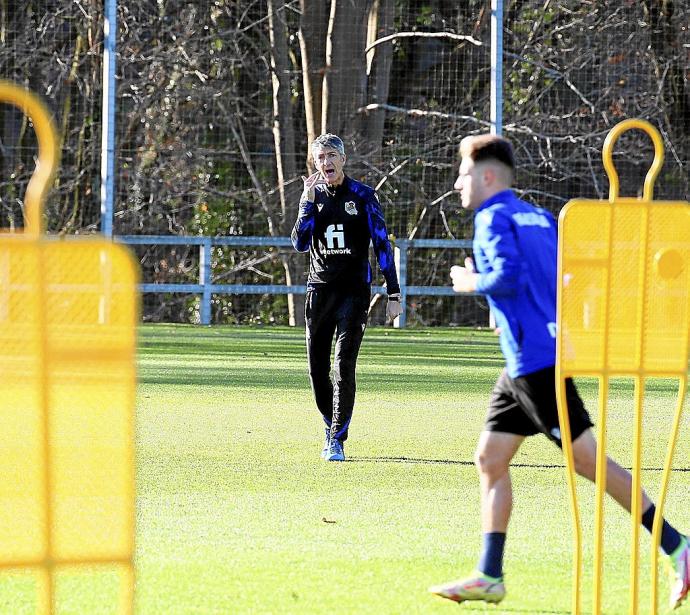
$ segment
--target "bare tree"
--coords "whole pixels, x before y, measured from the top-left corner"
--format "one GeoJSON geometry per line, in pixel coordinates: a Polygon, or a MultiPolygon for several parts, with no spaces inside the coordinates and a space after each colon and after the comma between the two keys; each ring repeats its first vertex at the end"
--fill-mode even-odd
{"type": "MultiPolygon", "coordinates": [[[[390,88],[391,70],[393,62],[393,46],[391,41],[366,53],[368,82],[366,104],[385,105],[388,101],[390,88]]],[[[374,0],[368,18],[367,37],[366,42],[367,48],[376,41],[391,35],[394,29],[395,7],[395,0],[374,0]]],[[[361,136],[366,142],[366,146],[360,148],[365,155],[375,156],[381,151],[386,113],[383,109],[366,115],[365,125],[361,132],[361,136]]]]}
{"type": "Polygon", "coordinates": [[[354,153],[353,161],[357,166],[357,158],[380,150],[385,114],[382,110],[366,115],[358,112],[368,103],[387,103],[392,62],[392,46],[388,43],[366,52],[367,45],[392,31],[395,6],[394,0],[331,0],[329,14],[325,15],[324,7],[328,4],[318,0],[302,0],[300,4],[302,10],[299,35],[302,54],[302,69],[304,84],[305,115],[307,120],[307,136],[310,143],[319,132],[333,132],[343,137],[354,153]]]}
{"type": "MultiPolygon", "coordinates": [[[[297,150],[295,140],[294,118],[291,100],[290,68],[288,64],[288,26],[277,9],[274,0],[268,0],[268,10],[271,51],[271,74],[273,90],[273,129],[281,223],[278,229],[282,235],[289,235],[294,205],[298,200],[301,186],[296,182],[289,181],[297,176],[295,153],[297,150]]],[[[281,257],[287,285],[303,284],[305,280],[303,259],[298,255],[284,254],[281,257]]],[[[304,295],[288,294],[288,303],[289,323],[293,326],[304,323],[304,295]]]]}
{"type": "Polygon", "coordinates": [[[326,71],[326,36],[328,21],[327,3],[322,0],[300,0],[301,16],[300,20],[299,35],[303,81],[303,91],[307,136],[307,140],[309,144],[321,133],[323,79],[326,71]]]}
{"type": "Polygon", "coordinates": [[[650,20],[651,40],[651,48],[656,76],[661,84],[664,94],[664,107],[668,126],[676,126],[678,130],[686,139],[690,137],[690,86],[685,74],[689,54],[687,50],[689,45],[681,40],[681,32],[687,32],[687,20],[690,12],[687,7],[678,16],[674,3],[670,0],[644,0],[643,5],[650,20]]]}

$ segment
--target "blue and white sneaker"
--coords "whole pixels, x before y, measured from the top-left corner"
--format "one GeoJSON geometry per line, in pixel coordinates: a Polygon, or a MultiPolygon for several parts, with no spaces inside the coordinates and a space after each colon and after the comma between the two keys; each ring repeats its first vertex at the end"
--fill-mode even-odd
{"type": "Polygon", "coordinates": [[[321,458],[324,459],[327,457],[330,444],[330,429],[326,427],[325,432],[325,440],[323,448],[321,452],[321,458]]]}
{"type": "Polygon", "coordinates": [[[332,438],[329,443],[328,450],[325,457],[324,457],[326,461],[344,461],[345,459],[344,451],[342,442],[336,438],[332,438]]]}

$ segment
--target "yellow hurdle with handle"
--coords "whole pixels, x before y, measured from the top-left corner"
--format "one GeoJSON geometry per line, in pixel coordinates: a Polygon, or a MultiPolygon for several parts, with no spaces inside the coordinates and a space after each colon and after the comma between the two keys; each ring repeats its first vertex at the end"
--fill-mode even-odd
{"type": "Polygon", "coordinates": [[[582,566],[582,534],[578,506],[572,446],[566,405],[565,378],[582,376],[597,377],[599,384],[596,474],[594,558],[592,612],[601,613],[603,581],[604,498],[606,479],[606,435],[609,380],[613,377],[631,377],[634,385],[633,440],[630,582],[630,614],[638,613],[639,589],[639,531],[642,513],[641,459],[642,455],[642,420],[645,381],[654,378],[672,378],[678,381],[677,401],[662,476],[652,534],[651,575],[652,591],[650,612],[657,613],[658,551],[663,511],[687,386],[688,356],[690,321],[690,205],[686,202],[653,201],[654,183],[663,163],[663,143],[658,131],[647,121],[632,119],[617,124],[609,133],[603,146],[603,161],[610,183],[609,200],[572,200],[564,207],[559,218],[556,382],[559,415],[574,525],[574,544],[572,612],[580,613],[580,578],[582,566]],[[654,145],[654,161],[645,177],[642,198],[620,197],[618,176],[612,160],[613,147],[622,133],[636,128],[648,134],[654,145]]]}
{"type": "MultiPolygon", "coordinates": [[[[114,572],[119,613],[132,613],[134,594],[134,426],[136,326],[139,318],[138,268],[126,248],[100,238],[55,239],[43,235],[43,205],[57,165],[58,148],[52,119],[41,101],[28,90],[0,80],[0,102],[16,106],[30,118],[38,139],[38,162],[26,192],[24,233],[0,234],[0,371],[3,375],[3,390],[0,399],[0,572],[31,572],[36,580],[36,613],[56,613],[60,575],[67,571],[114,572]]],[[[9,576],[0,574],[0,589],[9,576]]]]}

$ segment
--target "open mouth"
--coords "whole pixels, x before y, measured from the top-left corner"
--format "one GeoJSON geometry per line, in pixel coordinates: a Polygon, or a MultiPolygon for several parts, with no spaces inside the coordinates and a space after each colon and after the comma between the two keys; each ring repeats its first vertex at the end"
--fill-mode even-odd
{"type": "Polygon", "coordinates": [[[334,169],[324,169],[323,173],[326,179],[329,180],[335,179],[336,174],[334,169]]]}

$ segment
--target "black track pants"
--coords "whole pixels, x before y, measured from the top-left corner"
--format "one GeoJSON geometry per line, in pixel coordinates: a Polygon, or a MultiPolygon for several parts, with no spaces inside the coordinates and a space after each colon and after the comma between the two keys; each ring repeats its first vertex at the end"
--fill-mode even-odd
{"type": "Polygon", "coordinates": [[[305,302],[306,344],[310,379],[317,406],[326,424],[330,429],[331,436],[343,441],[347,439],[348,429],[353,411],[356,387],[355,371],[357,358],[366,325],[370,293],[368,288],[355,291],[325,288],[308,289],[305,302]],[[331,380],[331,352],[335,334],[335,351],[333,365],[333,376],[331,380]]]}

